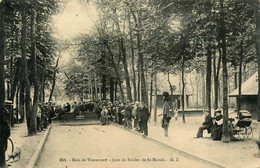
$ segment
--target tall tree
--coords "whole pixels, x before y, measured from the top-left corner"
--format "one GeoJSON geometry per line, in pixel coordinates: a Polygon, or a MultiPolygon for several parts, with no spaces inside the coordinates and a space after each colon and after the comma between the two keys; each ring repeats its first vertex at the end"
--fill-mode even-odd
{"type": "Polygon", "coordinates": [[[30,85],[28,75],[27,57],[27,53],[26,49],[27,43],[27,33],[28,25],[27,20],[28,2],[24,1],[22,3],[22,31],[21,35],[22,35],[21,41],[21,45],[22,63],[22,69],[24,76],[23,74],[24,79],[23,79],[25,90],[25,106],[26,112],[27,124],[28,134],[31,134],[31,106],[30,89],[30,85]]]}
{"type": "Polygon", "coordinates": [[[0,152],[0,166],[1,168],[5,168],[6,166],[5,149],[4,144],[5,138],[3,137],[5,129],[4,131],[2,125],[4,119],[5,107],[5,67],[4,69],[5,61],[5,31],[4,27],[5,23],[4,18],[4,1],[0,2],[0,118],[1,126],[0,131],[1,135],[0,152]]]}
{"type": "Polygon", "coordinates": [[[128,14],[128,22],[129,30],[129,34],[131,49],[131,66],[133,77],[132,76],[133,80],[133,87],[134,101],[137,101],[137,95],[136,80],[135,65],[135,60],[134,45],[133,37],[132,33],[133,35],[132,27],[130,19],[130,11],[128,14]]]}
{"type": "Polygon", "coordinates": [[[34,93],[32,110],[30,116],[30,129],[29,134],[32,135],[37,133],[37,113],[39,98],[39,86],[37,69],[36,52],[36,44],[35,33],[36,15],[35,9],[36,3],[36,1],[32,1],[31,6],[31,45],[31,56],[33,69],[32,70],[33,79],[34,89],[34,93]]]}
{"type": "Polygon", "coordinates": [[[206,71],[206,101],[208,112],[209,110],[209,114],[211,117],[211,75],[212,69],[211,71],[212,67],[211,69],[212,66],[211,61],[212,63],[211,59],[212,61],[211,56],[212,56],[211,53],[211,49],[209,46],[207,49],[207,56],[206,71]]]}
{"type": "Polygon", "coordinates": [[[229,132],[228,119],[228,88],[227,81],[228,75],[227,70],[227,66],[226,47],[226,30],[225,26],[226,26],[224,18],[225,17],[224,8],[224,0],[220,0],[220,22],[221,26],[220,31],[221,40],[222,48],[222,55],[223,77],[223,122],[222,137],[221,141],[224,142],[228,143],[230,140],[229,132]]]}
{"type": "Polygon", "coordinates": [[[260,5],[259,0],[254,0],[253,3],[255,15],[256,32],[255,38],[256,40],[256,52],[257,56],[258,72],[258,103],[257,107],[258,111],[258,119],[256,120],[260,121],[260,76],[259,78],[260,74],[260,11],[259,13],[260,5]]]}
{"type": "Polygon", "coordinates": [[[50,92],[49,99],[48,101],[51,101],[52,99],[53,93],[55,89],[56,81],[56,75],[57,77],[56,73],[57,74],[60,57],[60,53],[59,56],[56,61],[56,64],[53,70],[54,72],[53,76],[52,85],[50,92]]]}

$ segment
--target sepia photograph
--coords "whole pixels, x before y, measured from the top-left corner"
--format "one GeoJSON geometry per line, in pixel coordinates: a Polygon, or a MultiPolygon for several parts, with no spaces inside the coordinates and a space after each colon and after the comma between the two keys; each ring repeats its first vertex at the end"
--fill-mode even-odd
{"type": "Polygon", "coordinates": [[[260,65],[260,0],[0,0],[0,168],[260,168],[260,87],[259,83],[260,65]]]}

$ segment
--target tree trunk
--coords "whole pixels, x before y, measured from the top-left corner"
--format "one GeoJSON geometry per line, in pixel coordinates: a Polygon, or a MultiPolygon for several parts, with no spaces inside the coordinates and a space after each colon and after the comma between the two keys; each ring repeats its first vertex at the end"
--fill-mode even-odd
{"type": "Polygon", "coordinates": [[[117,90],[118,80],[116,80],[115,85],[115,93],[114,91],[115,96],[114,97],[115,101],[117,101],[117,90]]]}
{"type": "Polygon", "coordinates": [[[207,108],[209,112],[210,117],[211,115],[211,70],[212,72],[211,65],[212,67],[211,62],[211,50],[212,49],[208,48],[207,55],[206,71],[206,102],[207,108]]]}
{"type": "Polygon", "coordinates": [[[95,78],[95,101],[98,101],[98,92],[97,79],[97,75],[95,78]]]}
{"type": "Polygon", "coordinates": [[[205,89],[206,91],[205,86],[205,76],[204,72],[201,73],[202,77],[202,96],[201,94],[202,98],[202,106],[204,110],[205,108],[205,89]]]}
{"type": "Polygon", "coordinates": [[[102,91],[101,82],[99,82],[99,89],[100,101],[102,100],[102,91]]]}
{"type": "Polygon", "coordinates": [[[132,28],[130,20],[130,14],[128,14],[129,28],[129,33],[131,50],[131,65],[133,77],[133,89],[134,97],[134,101],[137,101],[137,95],[136,80],[135,67],[135,63],[134,59],[135,61],[134,46],[132,31],[132,28]]]}
{"type": "MultiPolygon", "coordinates": [[[[46,62],[46,58],[44,58],[44,63],[42,71],[41,82],[41,90],[39,96],[39,100],[40,102],[44,102],[45,100],[45,91],[44,93],[45,87],[45,77],[46,65],[45,67],[46,62]]],[[[43,57],[46,57],[46,54],[44,54],[43,57]]]]}
{"type": "Polygon", "coordinates": [[[167,75],[168,82],[170,89],[171,95],[173,95],[174,88],[173,87],[170,81],[170,77],[169,77],[170,75],[169,71],[167,75]]]}
{"type": "Polygon", "coordinates": [[[14,79],[12,83],[11,95],[11,99],[13,103],[14,102],[15,92],[16,94],[16,89],[18,85],[18,81],[19,83],[21,76],[20,78],[21,74],[21,60],[22,59],[18,58],[16,64],[15,74],[14,75],[14,79]]]}
{"type": "Polygon", "coordinates": [[[214,109],[215,111],[218,107],[218,80],[216,76],[216,55],[214,52],[213,70],[214,72],[213,71],[214,75],[214,109]]]}
{"type": "Polygon", "coordinates": [[[254,5],[255,18],[256,30],[256,34],[255,38],[256,42],[256,52],[257,56],[258,72],[258,106],[257,104],[258,117],[257,121],[260,121],[260,11],[259,13],[260,5],[259,0],[255,0],[254,5]]]}
{"type": "Polygon", "coordinates": [[[140,64],[138,60],[138,85],[137,89],[138,93],[138,97],[137,98],[140,103],[141,98],[140,87],[141,80],[140,79],[140,64]]]}
{"type": "Polygon", "coordinates": [[[234,90],[237,89],[237,71],[236,73],[237,69],[237,66],[235,62],[234,68],[234,72],[235,70],[234,75],[234,90]]]}
{"type": "Polygon", "coordinates": [[[239,111],[241,110],[241,94],[242,78],[242,71],[243,55],[243,42],[242,40],[240,47],[240,58],[239,62],[240,60],[239,65],[239,80],[238,93],[237,108],[237,112],[239,115],[239,111]]]}
{"type": "Polygon", "coordinates": [[[145,103],[147,106],[148,104],[148,99],[147,95],[146,84],[144,70],[143,55],[141,45],[141,38],[142,38],[139,32],[137,34],[138,53],[139,57],[139,62],[140,66],[139,64],[140,71],[141,87],[141,101],[145,103]]]}
{"type": "Polygon", "coordinates": [[[196,71],[196,77],[197,75],[196,82],[196,107],[198,110],[199,105],[199,101],[198,103],[199,97],[199,74],[197,69],[196,71]]]}
{"type": "MultiPolygon", "coordinates": [[[[192,76],[190,76],[194,74],[190,74],[189,77],[191,87],[192,91],[192,95],[195,95],[194,84],[193,83],[192,76]]],[[[191,96],[192,98],[192,102],[195,102],[195,99],[194,101],[195,97],[196,96],[191,96]]],[[[193,104],[192,106],[194,106],[193,104]]]]}
{"type": "Polygon", "coordinates": [[[130,83],[128,68],[127,64],[126,55],[126,51],[124,45],[124,40],[125,39],[121,38],[120,42],[121,48],[120,46],[122,53],[122,60],[124,71],[125,80],[126,84],[127,94],[127,99],[132,102],[131,86],[130,83]]]}
{"type": "Polygon", "coordinates": [[[170,102],[170,106],[172,113],[174,111],[173,106],[173,96],[174,88],[170,81],[170,74],[169,71],[167,75],[168,77],[168,82],[170,89],[171,94],[171,98],[169,104],[170,102]]]}
{"type": "Polygon", "coordinates": [[[154,121],[156,124],[157,120],[157,70],[154,75],[154,121]]]}
{"type": "Polygon", "coordinates": [[[21,88],[17,87],[16,96],[16,102],[15,100],[16,104],[16,123],[19,123],[19,107],[20,109],[19,104],[19,95],[20,89],[21,88]]]}
{"type": "Polygon", "coordinates": [[[231,142],[230,141],[229,131],[228,120],[228,85],[227,81],[228,77],[227,68],[226,47],[226,32],[225,25],[223,8],[223,4],[224,0],[220,0],[220,21],[220,33],[222,44],[222,49],[223,53],[222,57],[223,77],[223,124],[222,133],[222,137],[221,141],[227,143],[231,142]]]}
{"type": "Polygon", "coordinates": [[[39,86],[37,68],[36,52],[36,48],[35,31],[36,14],[35,12],[34,5],[32,5],[31,12],[31,50],[32,54],[31,56],[33,68],[32,67],[32,72],[34,88],[34,94],[33,105],[30,118],[30,130],[29,134],[32,135],[37,133],[37,113],[39,98],[39,86]]]}
{"type": "Polygon", "coordinates": [[[137,36],[137,40],[138,58],[138,66],[139,70],[138,70],[140,74],[141,90],[141,101],[148,105],[148,96],[146,88],[146,84],[144,70],[143,55],[142,48],[142,44],[141,25],[142,21],[141,16],[141,11],[137,12],[138,16],[138,20],[134,12],[131,7],[129,7],[130,11],[131,12],[134,19],[137,31],[136,36],[137,36]]]}
{"type": "Polygon", "coordinates": [[[53,93],[55,88],[56,82],[56,76],[59,62],[60,56],[59,56],[56,62],[55,69],[54,68],[54,73],[52,81],[52,86],[49,97],[49,101],[51,101],[53,93]]]}
{"type": "Polygon", "coordinates": [[[91,83],[91,87],[90,85],[91,89],[92,97],[92,102],[96,101],[95,100],[94,87],[91,83]]]}
{"type": "Polygon", "coordinates": [[[113,78],[110,78],[110,100],[113,104],[114,102],[114,82],[113,78]]]}
{"type": "Polygon", "coordinates": [[[106,77],[107,76],[103,75],[102,80],[102,100],[106,100],[106,77]]]}
{"type": "Polygon", "coordinates": [[[24,96],[25,98],[24,93],[24,86],[23,73],[21,76],[20,86],[18,87],[20,87],[19,96],[19,113],[21,116],[21,121],[24,122],[25,114],[25,110],[24,112],[25,108],[24,110],[25,105],[24,96]]]}
{"type": "Polygon", "coordinates": [[[110,56],[109,58],[111,62],[113,68],[114,68],[119,84],[118,82],[119,86],[121,95],[122,102],[123,102],[125,101],[124,94],[122,87],[122,84],[120,76],[118,70],[114,61],[114,56],[107,42],[108,41],[104,41],[104,44],[107,48],[110,56]]]}
{"type": "Polygon", "coordinates": [[[152,103],[153,89],[153,73],[151,73],[151,78],[150,91],[150,113],[152,113],[152,103]]]}
{"type": "Polygon", "coordinates": [[[30,134],[31,130],[31,124],[30,126],[31,120],[31,108],[30,91],[30,85],[28,77],[28,72],[27,65],[26,54],[27,36],[27,24],[26,13],[27,9],[26,5],[23,5],[22,14],[22,31],[21,46],[22,52],[21,50],[22,59],[22,63],[24,75],[24,79],[25,95],[25,102],[26,114],[27,124],[28,134],[30,134]]]}
{"type": "Polygon", "coordinates": [[[182,113],[183,123],[185,123],[185,116],[184,101],[185,87],[184,72],[185,65],[184,62],[184,56],[182,56],[182,67],[181,65],[182,69],[182,92],[181,96],[182,106],[182,113]]]}
{"type": "Polygon", "coordinates": [[[12,92],[16,92],[14,91],[12,91],[16,89],[16,87],[14,87],[14,79],[13,68],[14,70],[13,61],[13,54],[12,52],[10,58],[11,56],[10,60],[11,58],[10,63],[10,77],[11,91],[10,97],[7,98],[10,99],[13,103],[12,92]]]}
{"type": "Polygon", "coordinates": [[[243,77],[243,81],[245,82],[247,78],[246,66],[246,62],[244,62],[243,67],[243,71],[244,69],[243,74],[244,74],[243,77]]]}
{"type": "MultiPolygon", "coordinates": [[[[0,123],[2,123],[4,118],[5,106],[5,67],[4,69],[5,61],[5,33],[4,24],[5,26],[4,17],[4,2],[0,2],[0,123]]],[[[0,166],[1,168],[5,168],[6,166],[6,161],[4,148],[3,143],[0,143],[0,166]]],[[[3,131],[5,131],[4,129],[3,131]]]]}
{"type": "MultiPolygon", "coordinates": [[[[127,100],[132,101],[131,87],[130,82],[128,69],[126,57],[126,52],[124,44],[124,39],[121,35],[121,37],[118,42],[119,46],[119,59],[122,54],[122,60],[124,72],[124,75],[126,84],[127,96],[127,100]]],[[[115,24],[117,28],[117,32],[119,36],[121,33],[121,31],[118,19],[116,12],[116,8],[114,8],[113,12],[116,17],[114,19],[115,24]]],[[[121,87],[121,81],[120,83],[120,89],[121,87]]],[[[112,60],[113,62],[115,61],[113,60],[112,60]]],[[[110,52],[111,54],[111,51],[110,52]]]]}

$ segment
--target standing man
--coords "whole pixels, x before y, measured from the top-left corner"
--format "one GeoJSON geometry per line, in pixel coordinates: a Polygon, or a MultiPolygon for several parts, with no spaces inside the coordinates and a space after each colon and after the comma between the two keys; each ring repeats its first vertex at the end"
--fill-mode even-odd
{"type": "Polygon", "coordinates": [[[170,114],[170,110],[169,99],[170,101],[169,93],[167,92],[163,92],[164,105],[163,106],[163,113],[162,126],[164,129],[165,138],[166,137],[168,137],[168,131],[169,123],[171,118],[170,114]]]}
{"type": "Polygon", "coordinates": [[[150,115],[149,110],[147,106],[147,105],[142,102],[140,106],[140,120],[141,126],[140,126],[142,130],[144,133],[143,135],[146,136],[148,136],[148,120],[150,115]]]}

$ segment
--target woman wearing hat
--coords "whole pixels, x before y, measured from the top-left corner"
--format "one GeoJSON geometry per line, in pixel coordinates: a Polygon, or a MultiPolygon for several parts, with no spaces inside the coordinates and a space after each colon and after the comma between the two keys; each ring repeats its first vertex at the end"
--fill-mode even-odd
{"type": "Polygon", "coordinates": [[[219,109],[215,110],[215,116],[216,114],[214,124],[212,130],[212,132],[211,136],[212,140],[221,140],[222,135],[222,131],[223,117],[221,113],[221,111],[222,110],[219,109]]]}

